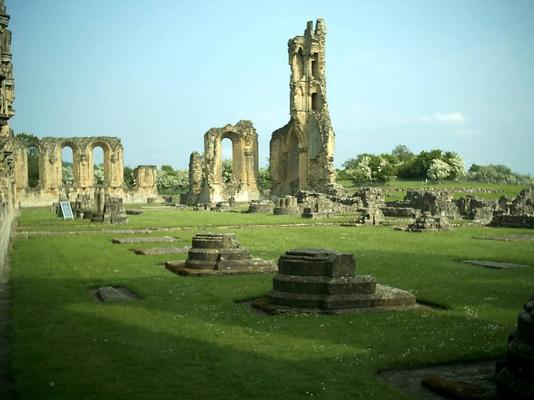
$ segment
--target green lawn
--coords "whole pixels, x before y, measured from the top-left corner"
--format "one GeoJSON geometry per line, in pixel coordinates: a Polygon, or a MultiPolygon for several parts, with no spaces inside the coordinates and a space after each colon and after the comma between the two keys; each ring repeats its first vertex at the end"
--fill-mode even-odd
{"type": "MultiPolygon", "coordinates": [[[[293,247],[327,247],[356,254],[359,272],[376,276],[379,282],[412,291],[420,301],[441,305],[444,309],[367,312],[337,315],[266,316],[236,301],[262,296],[271,289],[271,274],[187,279],[173,274],[158,264],[178,256],[137,256],[128,250],[136,245],[113,245],[109,239],[122,235],[104,231],[77,235],[37,236],[16,239],[11,254],[11,322],[12,364],[18,399],[311,399],[404,399],[399,391],[383,383],[376,373],[386,368],[493,358],[505,355],[506,338],[515,328],[517,312],[534,291],[534,267],[520,270],[491,270],[460,263],[459,259],[476,258],[534,265],[534,243],[481,240],[472,236],[529,233],[533,231],[483,228],[459,228],[454,231],[423,234],[394,231],[391,227],[357,228],[314,225],[312,220],[305,227],[276,225],[306,222],[299,218],[168,210],[146,210],[142,217],[131,216],[129,227],[178,226],[172,233],[155,232],[150,235],[168,234],[179,238],[178,246],[189,244],[193,233],[202,230],[234,231],[240,241],[254,256],[273,259],[293,247]],[[101,304],[95,300],[89,289],[106,285],[127,286],[141,298],[128,304],[101,304]],[[241,224],[240,230],[223,226],[241,224]],[[268,224],[270,228],[253,226],[268,224]]],[[[43,209],[25,209],[22,213],[18,230],[96,229],[86,221],[62,221],[43,209]]],[[[156,242],[141,247],[157,247],[156,242]]]]}
{"type": "MultiPolygon", "coordinates": [[[[429,190],[438,189],[446,189],[452,191],[456,200],[467,195],[473,195],[478,198],[490,200],[497,200],[503,195],[510,198],[514,198],[526,185],[504,184],[494,184],[466,181],[443,181],[439,183],[435,182],[429,182],[406,180],[393,180],[381,187],[385,193],[386,201],[397,201],[403,199],[407,189],[414,189],[429,190]],[[489,193],[482,192],[470,193],[461,189],[491,189],[489,193]]],[[[357,189],[351,181],[345,180],[341,180],[337,182],[350,192],[357,189]]]]}
{"type": "MultiPolygon", "coordinates": [[[[24,210],[19,220],[19,231],[92,231],[151,228],[199,228],[223,226],[277,225],[296,224],[317,224],[317,221],[296,216],[257,214],[252,214],[237,212],[218,212],[183,210],[173,207],[152,209],[144,207],[142,215],[128,215],[129,223],[125,225],[115,225],[95,223],[83,219],[65,221],[61,218],[57,218],[48,208],[32,208],[24,210]]],[[[318,223],[341,223],[351,218],[347,216],[336,216],[332,218],[323,219],[318,223]]]]}

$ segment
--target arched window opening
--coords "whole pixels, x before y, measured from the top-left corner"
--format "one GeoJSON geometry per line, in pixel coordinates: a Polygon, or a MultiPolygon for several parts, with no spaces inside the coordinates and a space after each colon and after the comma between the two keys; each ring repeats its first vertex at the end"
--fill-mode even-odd
{"type": "Polygon", "coordinates": [[[100,146],[95,146],[93,149],[93,186],[105,186],[106,184],[104,162],[104,149],[100,146]]]}
{"type": "Polygon", "coordinates": [[[293,60],[294,66],[295,80],[300,80],[304,77],[305,73],[305,69],[304,56],[302,48],[299,48],[299,49],[295,55],[293,60]]]}
{"type": "Polygon", "coordinates": [[[30,145],[27,149],[27,156],[28,188],[37,188],[40,183],[40,170],[39,166],[40,162],[40,157],[39,148],[34,145],[30,145]]]}
{"type": "Polygon", "coordinates": [[[228,138],[221,139],[221,144],[222,178],[224,183],[230,183],[235,181],[233,161],[233,145],[232,141],[228,138]]]}
{"type": "Polygon", "coordinates": [[[62,177],[61,182],[62,180],[62,185],[67,186],[74,186],[73,158],[73,149],[68,145],[62,147],[61,155],[62,177]]]}
{"type": "Polygon", "coordinates": [[[300,163],[300,148],[297,134],[294,130],[291,134],[289,144],[287,166],[288,167],[287,174],[288,180],[290,184],[293,188],[298,189],[299,185],[300,163]]]}
{"type": "Polygon", "coordinates": [[[318,53],[313,53],[311,61],[311,70],[313,78],[318,79],[319,79],[319,57],[318,53]]]}

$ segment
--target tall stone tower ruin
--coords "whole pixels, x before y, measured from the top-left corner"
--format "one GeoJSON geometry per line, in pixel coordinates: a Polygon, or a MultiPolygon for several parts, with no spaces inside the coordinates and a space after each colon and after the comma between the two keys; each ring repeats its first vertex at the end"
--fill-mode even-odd
{"type": "Polygon", "coordinates": [[[295,193],[299,190],[312,190],[326,193],[334,187],[335,179],[335,170],[333,164],[333,159],[335,135],[332,127],[326,99],[325,46],[326,27],[323,19],[317,19],[314,29],[313,21],[309,21],[303,36],[297,36],[288,41],[289,64],[291,69],[290,86],[290,122],[273,133],[270,144],[270,156],[272,183],[272,194],[278,196],[295,193]]]}

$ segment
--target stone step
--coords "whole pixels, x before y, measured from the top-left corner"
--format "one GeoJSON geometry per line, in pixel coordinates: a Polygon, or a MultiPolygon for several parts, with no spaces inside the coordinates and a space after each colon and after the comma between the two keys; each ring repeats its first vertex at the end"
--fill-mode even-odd
{"type": "Polygon", "coordinates": [[[375,292],[376,288],[376,280],[371,276],[337,277],[336,278],[321,276],[302,276],[286,275],[279,273],[273,279],[273,289],[281,292],[317,294],[349,294],[358,293],[371,294],[375,292]]]}
{"type": "Polygon", "coordinates": [[[173,242],[177,241],[177,239],[173,237],[167,236],[158,236],[156,237],[138,237],[120,238],[116,238],[112,239],[112,243],[117,244],[126,244],[138,243],[161,242],[173,242]]]}
{"type": "Polygon", "coordinates": [[[186,246],[184,247],[166,247],[158,248],[136,249],[132,249],[133,252],[138,255],[150,255],[173,254],[182,254],[186,253],[190,250],[191,246],[186,246]]]}

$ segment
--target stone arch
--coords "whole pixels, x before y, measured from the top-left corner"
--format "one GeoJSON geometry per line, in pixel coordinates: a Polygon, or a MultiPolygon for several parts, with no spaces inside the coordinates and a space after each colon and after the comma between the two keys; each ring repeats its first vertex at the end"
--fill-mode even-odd
{"type": "MultiPolygon", "coordinates": [[[[225,139],[227,139],[231,142],[232,148],[232,170],[235,182],[242,182],[246,180],[246,176],[244,176],[245,159],[245,155],[243,149],[243,145],[242,140],[237,132],[233,130],[229,130],[224,132],[219,136],[218,143],[221,153],[220,152],[221,167],[223,159],[222,150],[222,144],[225,139]]],[[[222,167],[220,172],[221,174],[220,179],[222,182],[222,167]]]]}
{"type": "Polygon", "coordinates": [[[95,139],[90,142],[88,146],[88,156],[89,161],[88,166],[90,171],[89,175],[92,180],[92,186],[99,186],[96,181],[94,167],[95,163],[94,154],[96,148],[101,148],[103,153],[104,182],[99,185],[108,186],[110,181],[110,168],[111,148],[110,144],[106,141],[101,139],[95,139]]]}
{"type": "Polygon", "coordinates": [[[16,167],[14,173],[14,181],[18,190],[24,190],[31,189],[36,190],[41,187],[43,187],[45,176],[43,169],[43,161],[45,157],[45,150],[41,142],[37,140],[27,143],[20,140],[15,140],[13,143],[13,155],[16,167]],[[33,172],[39,182],[38,184],[33,184],[30,181],[29,176],[29,172],[33,172]],[[33,153],[35,157],[33,161],[28,157],[30,157],[29,153],[30,149],[34,149],[33,153]],[[33,163],[32,168],[30,168],[29,163],[33,163]]]}
{"type": "Polygon", "coordinates": [[[289,130],[286,140],[285,146],[286,152],[286,170],[284,175],[289,186],[289,190],[295,194],[298,190],[306,188],[307,164],[307,146],[303,132],[298,125],[293,125],[289,130]]]}
{"type": "Polygon", "coordinates": [[[295,80],[302,80],[305,76],[305,67],[306,69],[305,61],[305,57],[303,49],[301,46],[298,46],[295,51],[295,52],[293,56],[292,65],[295,76],[294,77],[295,80]]]}
{"type": "Polygon", "coordinates": [[[44,175],[42,166],[42,162],[44,153],[42,146],[38,143],[31,143],[25,146],[25,153],[26,175],[26,188],[31,189],[37,189],[42,187],[44,175]]]}
{"type": "Polygon", "coordinates": [[[205,179],[202,198],[204,202],[218,202],[232,198],[237,201],[247,201],[259,199],[259,191],[257,186],[258,176],[258,140],[256,132],[251,121],[240,121],[235,125],[227,125],[221,128],[212,128],[204,135],[205,163],[205,179]],[[229,139],[232,143],[233,172],[235,180],[233,187],[224,184],[222,177],[222,143],[223,139],[229,139]]]}
{"type": "Polygon", "coordinates": [[[79,185],[79,167],[78,156],[80,152],[79,146],[72,140],[64,140],[59,144],[60,164],[60,177],[58,181],[61,186],[71,186],[75,187],[79,185]],[[64,175],[63,166],[64,162],[63,149],[69,148],[72,152],[72,183],[67,182],[64,175]]]}

